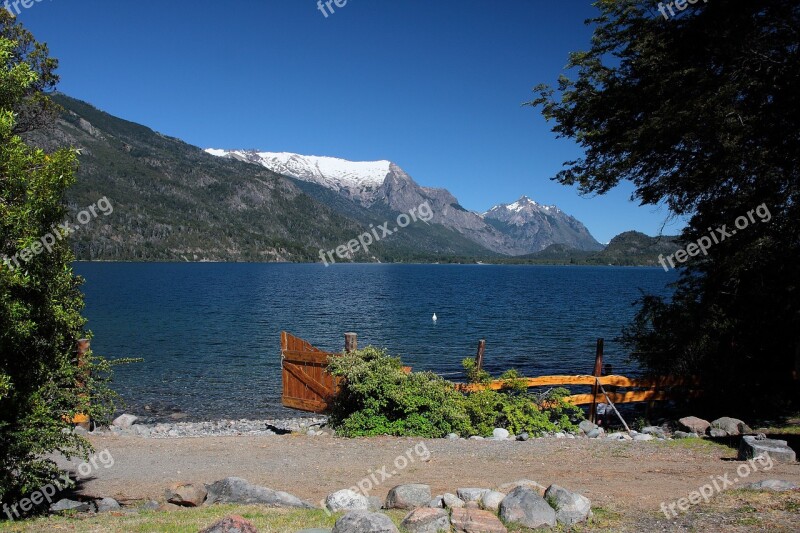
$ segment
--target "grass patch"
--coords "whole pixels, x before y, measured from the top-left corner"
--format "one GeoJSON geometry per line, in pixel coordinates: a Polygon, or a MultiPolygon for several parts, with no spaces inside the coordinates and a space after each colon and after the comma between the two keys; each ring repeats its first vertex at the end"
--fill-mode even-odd
{"type": "MultiPolygon", "coordinates": [[[[13,522],[0,522],[0,531],[21,533],[64,530],[79,532],[107,533],[194,533],[229,515],[239,515],[252,522],[261,533],[281,533],[292,532],[307,528],[332,528],[340,513],[330,517],[322,510],[269,509],[261,506],[216,505],[193,509],[183,509],[169,512],[143,511],[137,514],[124,512],[108,513],[70,517],[63,516],[42,518],[13,522]]],[[[402,511],[390,511],[385,513],[398,525],[406,513],[402,511]]]]}

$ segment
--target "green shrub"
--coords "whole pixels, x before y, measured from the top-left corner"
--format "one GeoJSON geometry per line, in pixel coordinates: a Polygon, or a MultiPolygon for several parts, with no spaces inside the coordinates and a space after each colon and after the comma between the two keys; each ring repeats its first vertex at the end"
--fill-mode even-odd
{"type": "MultiPolygon", "coordinates": [[[[583,411],[562,400],[569,393],[564,389],[556,389],[542,395],[529,394],[524,383],[515,371],[508,371],[500,377],[507,382],[501,391],[488,390],[465,394],[457,391],[453,384],[430,372],[405,373],[399,358],[390,356],[383,350],[368,346],[363,350],[333,357],[329,362],[329,372],[341,379],[340,392],[333,402],[331,423],[341,435],[350,437],[384,435],[411,436],[435,438],[454,433],[464,436],[478,435],[490,436],[494,428],[504,427],[514,434],[525,432],[536,436],[545,432],[578,430],[574,422],[583,418],[583,411]]],[[[464,363],[468,374],[482,382],[491,381],[491,376],[464,363]]]]}

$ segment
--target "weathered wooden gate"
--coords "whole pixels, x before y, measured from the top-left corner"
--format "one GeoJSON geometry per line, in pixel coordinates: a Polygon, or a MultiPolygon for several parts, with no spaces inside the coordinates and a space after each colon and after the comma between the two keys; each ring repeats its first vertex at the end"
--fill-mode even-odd
{"type": "Polygon", "coordinates": [[[329,357],[337,354],[325,352],[315,347],[308,342],[292,335],[287,332],[281,332],[282,381],[283,385],[282,403],[285,407],[317,413],[322,413],[327,411],[337,388],[336,379],[326,372],[329,357]]]}

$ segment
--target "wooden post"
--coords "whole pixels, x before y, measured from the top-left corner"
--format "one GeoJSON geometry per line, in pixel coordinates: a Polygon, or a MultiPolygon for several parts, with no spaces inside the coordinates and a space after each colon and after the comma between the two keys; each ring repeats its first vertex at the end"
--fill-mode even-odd
{"type": "Polygon", "coordinates": [[[477,372],[481,370],[483,365],[486,341],[482,339],[483,340],[479,340],[476,357],[475,358],[476,368],[477,372]]]}
{"type": "MultiPolygon", "coordinates": [[[[90,339],[79,339],[77,342],[76,349],[77,367],[80,369],[86,365],[86,359],[90,349],[90,339]]],[[[90,421],[88,416],[84,414],[79,414],[74,418],[73,422],[87,430],[90,430],[90,421]]],[[[83,388],[87,385],[80,380],[77,384],[77,388],[83,388]]]]}
{"type": "MultiPolygon", "coordinates": [[[[598,338],[596,346],[596,357],[593,375],[597,377],[602,376],[603,362],[604,338],[598,338]]],[[[596,414],[597,396],[599,391],[597,381],[593,386],[592,392],[593,396],[589,414],[589,419],[592,423],[596,423],[596,414]]]]}
{"type": "Polygon", "coordinates": [[[345,353],[350,353],[357,350],[357,334],[355,333],[349,332],[345,334],[345,353]]]}

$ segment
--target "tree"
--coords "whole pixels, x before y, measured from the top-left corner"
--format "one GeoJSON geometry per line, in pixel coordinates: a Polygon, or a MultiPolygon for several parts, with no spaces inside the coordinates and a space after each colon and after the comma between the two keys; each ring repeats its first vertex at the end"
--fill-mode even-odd
{"type": "Polygon", "coordinates": [[[82,413],[101,419],[110,413],[112,395],[106,385],[110,375],[108,362],[91,355],[84,365],[77,365],[75,350],[77,340],[88,335],[82,315],[83,297],[79,290],[81,280],[72,273],[71,264],[74,259],[64,230],[57,226],[65,221],[64,193],[75,180],[76,153],[68,148],[51,154],[27,146],[14,131],[19,131],[16,111],[33,102],[46,103],[36,94],[42,87],[40,65],[53,65],[46,57],[46,47],[33,44],[35,58],[19,55],[28,40],[12,41],[4,35],[22,35],[21,28],[8,28],[15,23],[4,10],[0,10],[0,169],[0,256],[28,257],[28,261],[0,261],[0,501],[10,502],[53,480],[58,474],[57,466],[45,456],[53,452],[86,457],[91,448],[88,441],[69,430],[75,414],[82,413]]]}
{"type": "Polygon", "coordinates": [[[681,243],[696,254],[684,263],[671,301],[646,295],[635,319],[623,336],[638,358],[651,371],[702,375],[705,390],[716,392],[706,399],[747,408],[781,407],[798,398],[798,358],[800,354],[800,235],[799,231],[800,153],[800,4],[793,0],[690,3],[672,16],[663,17],[651,0],[602,0],[596,3],[600,15],[586,22],[595,26],[590,50],[571,54],[568,65],[576,79],[561,76],[556,90],[542,84],[535,89],[539,96],[530,105],[539,106],[558,136],[575,139],[585,151],[583,158],[567,162],[555,179],[565,185],[577,185],[582,193],[605,193],[625,179],[635,184],[634,198],[644,205],[665,204],[673,214],[690,217],[681,243]],[[706,255],[688,247],[705,236],[711,241],[706,255]],[[735,226],[742,215],[751,219],[743,229],[735,226]],[[754,216],[758,205],[765,217],[754,216]]]}

